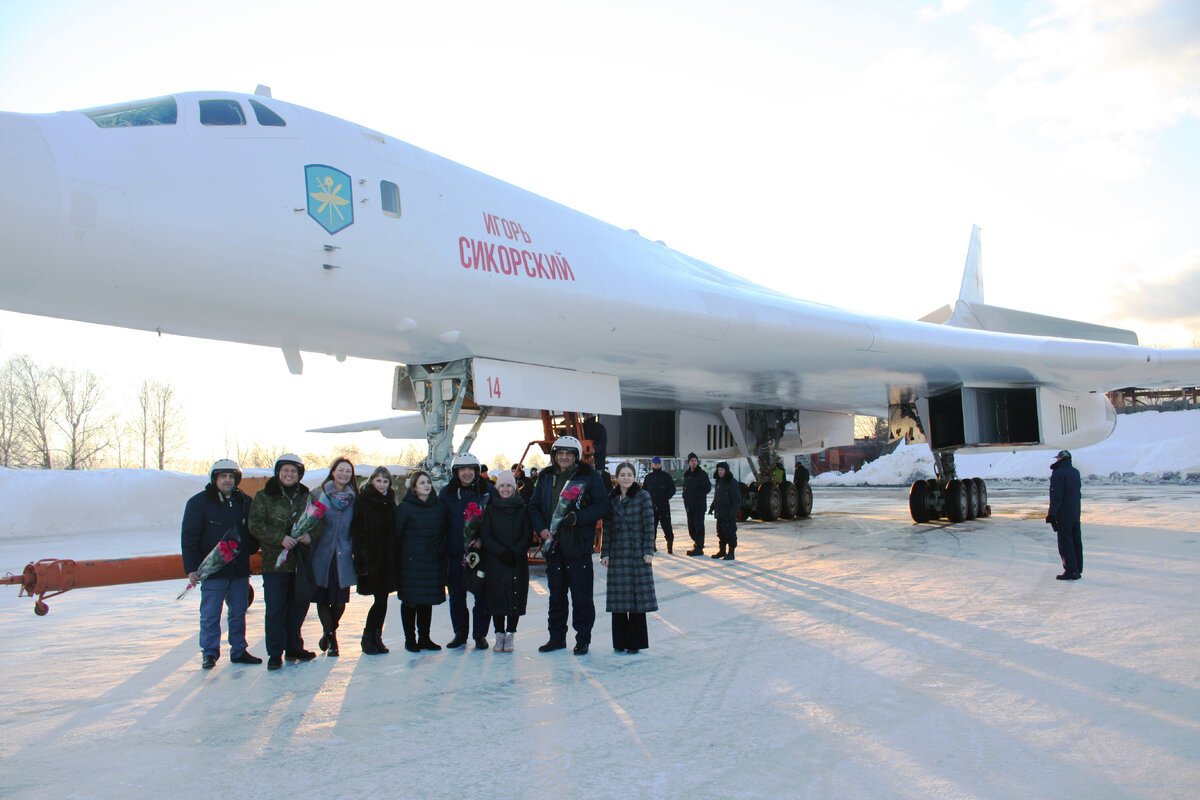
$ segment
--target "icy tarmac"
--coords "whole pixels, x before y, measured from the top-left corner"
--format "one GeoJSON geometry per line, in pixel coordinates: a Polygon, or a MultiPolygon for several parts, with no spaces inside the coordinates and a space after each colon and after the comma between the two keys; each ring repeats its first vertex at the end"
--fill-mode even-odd
{"type": "MultiPolygon", "coordinates": [[[[196,596],[174,601],[183,581],[74,591],[50,600],[50,616],[38,619],[13,587],[0,587],[0,797],[166,797],[170,796],[418,798],[424,797],[1119,798],[1195,798],[1200,780],[1200,486],[1084,486],[1084,580],[1062,583],[1052,532],[1043,522],[1045,485],[989,483],[992,518],[955,525],[911,523],[903,489],[819,487],[811,520],[741,526],[737,562],[660,554],[655,564],[661,610],[650,618],[651,649],[635,656],[612,652],[602,569],[597,560],[598,619],[591,655],[535,652],[545,639],[546,579],[538,569],[513,655],[464,650],[415,655],[404,653],[394,598],[385,635],[392,654],[365,657],[356,644],[368,603],[354,595],[341,628],[342,655],[274,671],[220,661],[211,673],[199,670],[196,596]]],[[[0,571],[43,557],[102,557],[175,551],[177,529],[0,539],[0,571]]],[[[265,657],[261,601],[249,613],[251,652],[265,657]]],[[[444,605],[434,611],[434,639],[446,643],[450,625],[444,605]]],[[[314,612],[305,627],[310,649],[318,637],[314,612]]]]}

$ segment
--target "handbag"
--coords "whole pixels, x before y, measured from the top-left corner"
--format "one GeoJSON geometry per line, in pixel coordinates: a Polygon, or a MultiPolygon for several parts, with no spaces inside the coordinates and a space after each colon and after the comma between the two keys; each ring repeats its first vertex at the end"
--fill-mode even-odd
{"type": "Polygon", "coordinates": [[[298,544],[292,548],[291,554],[294,559],[295,574],[294,585],[294,602],[298,605],[308,605],[317,589],[313,567],[311,550],[307,545],[298,544]]]}
{"type": "Polygon", "coordinates": [[[572,526],[566,530],[562,530],[560,525],[560,530],[558,538],[561,551],[564,558],[570,560],[580,559],[590,554],[591,550],[588,546],[584,535],[578,526],[572,526]]]}
{"type": "Polygon", "coordinates": [[[468,563],[463,564],[464,576],[464,585],[468,591],[477,596],[483,596],[485,589],[485,576],[482,559],[482,553],[476,550],[472,550],[468,552],[468,563]],[[475,566],[470,565],[470,555],[475,555],[479,556],[475,566]]]}

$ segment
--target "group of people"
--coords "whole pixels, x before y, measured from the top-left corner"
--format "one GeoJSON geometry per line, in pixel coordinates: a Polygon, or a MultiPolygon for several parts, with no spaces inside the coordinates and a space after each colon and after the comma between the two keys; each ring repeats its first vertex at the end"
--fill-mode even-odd
{"type": "Polygon", "coordinates": [[[612,641],[616,651],[635,653],[649,646],[645,614],[658,609],[652,569],[656,513],[650,492],[637,485],[635,467],[626,461],[617,468],[615,487],[608,491],[598,472],[582,460],[583,447],[576,437],[562,436],[553,443],[550,465],[533,479],[508,470],[486,477],[477,458],[463,453],[453,459],[449,484],[438,494],[428,472],[412,471],[403,487],[394,487],[390,471],[380,466],[359,489],[351,461],[337,458],[316,490],[311,491],[301,482],[306,470],[300,457],[287,453],[276,460],[273,476],[252,500],[238,488],[242,473],[234,461],[222,458],[211,467],[209,485],[187,502],[180,534],[184,565],[193,584],[200,584],[200,644],[203,669],[213,669],[220,656],[222,610],[226,613],[231,662],[262,664],[247,648],[245,616],[250,596],[250,556],[261,550],[268,669],[279,670],[285,661],[311,661],[317,654],[305,648],[302,628],[311,605],[315,603],[322,631],[318,647],[330,657],[339,655],[338,628],[353,588],[372,599],[361,636],[361,650],[370,655],[389,653],[382,636],[390,593],[398,595],[406,650],[415,653],[442,649],[431,637],[432,609],[448,600],[453,637],[446,647],[458,649],[473,640],[476,649],[488,649],[489,626],[495,629],[495,652],[512,652],[520,617],[526,613],[529,588],[528,551],[536,545],[545,556],[549,589],[548,640],[537,649],[544,653],[567,648],[568,618],[575,633],[573,653],[588,654],[595,618],[593,560],[597,522],[605,521],[600,562],[608,569],[606,610],[612,614],[612,641]]]}

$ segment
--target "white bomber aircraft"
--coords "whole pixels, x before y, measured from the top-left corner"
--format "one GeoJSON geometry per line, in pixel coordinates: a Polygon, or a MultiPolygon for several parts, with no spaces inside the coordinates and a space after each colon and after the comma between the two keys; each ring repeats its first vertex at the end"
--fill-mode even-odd
{"type": "MultiPolygon", "coordinates": [[[[193,92],[102,108],[39,115],[0,113],[4,190],[0,195],[0,306],[14,311],[281,348],[290,369],[300,372],[302,350],[397,362],[392,407],[413,411],[429,441],[431,466],[449,462],[454,424],[465,402],[478,416],[521,416],[543,407],[606,414],[613,452],[757,458],[759,517],[806,515],[812,504],[806,480],[777,486],[768,477],[777,452],[812,452],[853,441],[853,413],[890,417],[894,434],[930,443],[938,478],[913,484],[909,508],[918,522],[944,515],[955,521],[987,512],[985,485],[956,475],[953,455],[960,450],[1081,447],[1108,437],[1116,418],[1103,392],[1129,386],[1170,387],[1200,384],[1200,351],[1141,348],[1131,332],[986,306],[983,301],[978,228],[972,232],[960,299],[938,319],[910,321],[867,316],[789,297],[360,125],[276,100],[262,86],[256,94],[193,92]]],[[[411,436],[411,425],[402,417],[369,424],[392,436],[411,436]]]]}

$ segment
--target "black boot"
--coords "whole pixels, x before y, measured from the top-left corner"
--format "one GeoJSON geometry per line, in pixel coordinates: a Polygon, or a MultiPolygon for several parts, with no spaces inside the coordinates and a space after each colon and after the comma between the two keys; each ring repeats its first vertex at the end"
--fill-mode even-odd
{"type": "Polygon", "coordinates": [[[374,631],[374,642],[376,649],[379,654],[385,654],[390,652],[382,640],[382,628],[376,628],[374,631]]]}
{"type": "Polygon", "coordinates": [[[726,557],[726,544],[721,541],[718,551],[710,556],[710,558],[715,559],[722,559],[726,557]]]}
{"type": "Polygon", "coordinates": [[[373,655],[380,653],[375,643],[375,630],[364,628],[361,640],[361,649],[364,654],[373,655]]]}
{"type": "Polygon", "coordinates": [[[667,554],[673,554],[673,540],[669,538],[666,542],[666,550],[667,554]]]}
{"type": "Polygon", "coordinates": [[[402,604],[401,609],[401,615],[402,625],[405,636],[405,649],[409,652],[419,652],[421,648],[417,641],[416,632],[416,623],[417,609],[407,604],[402,604]]]}
{"type": "Polygon", "coordinates": [[[418,644],[421,650],[428,650],[433,651],[442,650],[441,646],[433,642],[430,638],[429,634],[431,625],[432,606],[423,606],[417,610],[417,625],[419,633],[418,644]]]}
{"type": "Polygon", "coordinates": [[[326,632],[323,640],[326,644],[326,653],[328,657],[335,657],[339,656],[339,649],[335,631],[326,632]]]}
{"type": "Polygon", "coordinates": [[[729,544],[727,552],[724,558],[726,560],[735,560],[734,552],[737,544],[729,544]]]}

